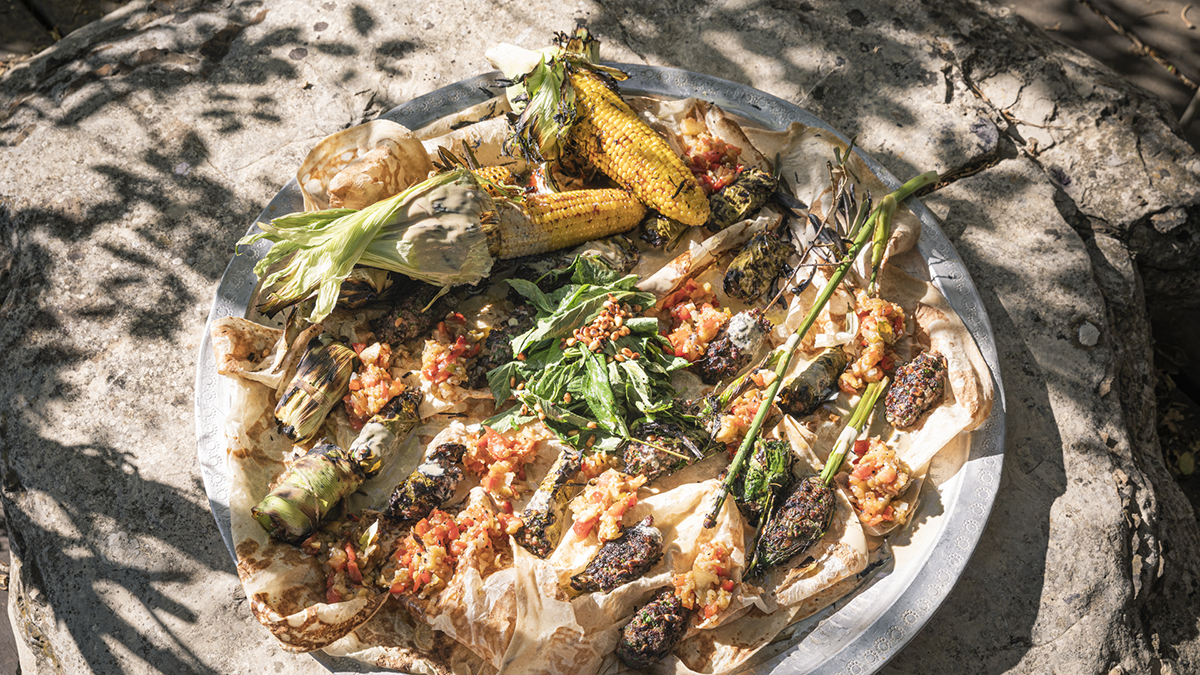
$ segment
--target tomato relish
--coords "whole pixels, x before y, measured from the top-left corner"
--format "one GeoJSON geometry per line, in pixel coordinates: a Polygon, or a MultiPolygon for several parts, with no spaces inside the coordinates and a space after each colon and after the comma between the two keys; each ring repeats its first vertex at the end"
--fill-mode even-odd
{"type": "Polygon", "coordinates": [[[469,444],[463,458],[463,465],[470,472],[482,476],[480,485],[500,502],[506,502],[517,496],[521,490],[521,484],[516,481],[525,481],[525,465],[537,458],[537,443],[549,435],[541,425],[526,425],[507,436],[484,425],[481,436],[473,444],[469,444]]]}
{"type": "Polygon", "coordinates": [[[732,577],[733,568],[728,547],[721,542],[710,542],[702,545],[691,570],[673,577],[673,584],[676,596],[680,598],[683,605],[689,609],[699,608],[699,615],[702,622],[712,618],[729,606],[736,583],[732,577]]]}
{"type": "Polygon", "coordinates": [[[853,344],[860,350],[858,356],[839,378],[839,389],[849,395],[861,393],[866,384],[879,381],[894,369],[896,358],[893,345],[905,330],[905,320],[904,311],[900,306],[882,299],[869,297],[866,293],[858,291],[856,312],[859,320],[859,332],[853,344]]]}
{"type": "Polygon", "coordinates": [[[743,171],[745,167],[737,161],[742,149],[712,135],[701,121],[689,118],[683,121],[681,130],[683,134],[684,157],[688,167],[708,196],[719,191],[734,181],[743,171]]]}
{"type": "Polygon", "coordinates": [[[404,391],[404,385],[394,380],[389,370],[392,358],[392,351],[390,345],[378,342],[368,346],[364,343],[354,343],[352,347],[358,355],[362,364],[359,370],[352,374],[349,384],[349,392],[343,399],[353,429],[358,430],[390,400],[404,391]]]}
{"type": "Polygon", "coordinates": [[[388,586],[391,593],[396,595],[413,594],[423,598],[430,598],[445,587],[459,564],[471,564],[483,576],[506,565],[512,559],[508,546],[508,535],[519,528],[519,519],[514,523],[514,517],[504,513],[494,513],[476,502],[456,516],[435,508],[429,516],[417,522],[400,544],[380,574],[380,583],[388,586]]]}
{"type": "Polygon", "coordinates": [[[361,518],[352,514],[347,514],[346,518],[325,525],[301,544],[301,549],[304,553],[318,557],[322,565],[322,570],[326,577],[326,602],[333,603],[369,597],[375,594],[380,569],[386,556],[380,546],[380,523],[377,513],[366,511],[361,518]]]}
{"type": "Polygon", "coordinates": [[[847,491],[850,501],[863,524],[872,527],[887,523],[899,523],[907,519],[908,503],[895,504],[894,500],[906,490],[911,480],[911,471],[898,457],[893,449],[878,438],[857,441],[853,448],[853,455],[857,458],[851,460],[852,471],[838,474],[835,479],[847,491]]]}
{"type": "Polygon", "coordinates": [[[698,360],[705,354],[708,345],[730,319],[730,312],[726,309],[720,309],[720,303],[715,297],[710,283],[699,284],[693,279],[688,279],[683,287],[669,296],[661,307],[668,316],[670,331],[667,337],[674,350],[674,356],[684,358],[691,362],[698,360]]]}
{"type": "Polygon", "coordinates": [[[721,417],[721,425],[714,437],[714,441],[727,444],[730,454],[734,453],[759,410],[765,397],[763,389],[751,388],[735,399],[730,407],[729,412],[721,417]]]}
{"type": "Polygon", "coordinates": [[[470,361],[481,352],[483,340],[486,336],[486,331],[469,330],[464,316],[460,313],[455,312],[448,315],[445,320],[439,322],[430,339],[425,341],[422,357],[421,377],[432,385],[431,393],[444,400],[449,400],[454,394],[453,388],[461,386],[468,378],[470,361]]]}
{"type": "Polygon", "coordinates": [[[570,508],[574,517],[573,532],[581,539],[587,538],[599,524],[597,535],[600,542],[610,541],[619,537],[622,531],[622,520],[625,512],[638,503],[637,490],[648,480],[645,475],[631,476],[610,468],[602,473],[599,477],[591,479],[580,495],[570,502],[570,508]]]}

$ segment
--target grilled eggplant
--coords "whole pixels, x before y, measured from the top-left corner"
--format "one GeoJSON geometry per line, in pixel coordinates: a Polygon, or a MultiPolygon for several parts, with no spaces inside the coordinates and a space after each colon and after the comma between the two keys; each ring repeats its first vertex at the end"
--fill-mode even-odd
{"type": "Polygon", "coordinates": [[[823,536],[832,521],[836,503],[833,490],[816,476],[810,476],[794,485],[788,493],[785,501],[769,515],[756,544],[753,560],[747,571],[748,575],[758,574],[770,567],[781,565],[809,548],[823,536]]]}
{"type": "Polygon", "coordinates": [[[353,351],[327,335],[322,335],[311,339],[297,369],[296,375],[277,404],[274,413],[280,423],[282,432],[290,439],[299,443],[306,441],[316,436],[330,410],[346,395],[357,357],[353,351]]]}
{"type": "Polygon", "coordinates": [[[627,529],[616,539],[604,543],[593,559],[589,562],[584,571],[571,577],[570,584],[573,589],[580,592],[602,591],[608,592],[641,576],[658,562],[663,552],[663,539],[661,531],[653,526],[653,516],[648,516],[640,522],[627,529]]]}
{"type": "Polygon", "coordinates": [[[630,668],[642,670],[669,654],[686,633],[689,613],[672,589],[666,588],[661,591],[648,603],[636,611],[632,620],[623,629],[616,651],[617,656],[630,668]]]}
{"type": "Polygon", "coordinates": [[[777,404],[783,412],[797,418],[812,414],[835,390],[839,377],[849,364],[849,358],[839,346],[825,349],[794,376],[784,381],[779,390],[777,404]]]}
{"type": "Polygon", "coordinates": [[[944,393],[947,362],[944,356],[937,352],[926,351],[918,355],[915,359],[904,365],[897,368],[894,381],[885,398],[885,410],[887,421],[899,430],[912,426],[922,415],[939,401],[944,393]]]}
{"type": "Polygon", "coordinates": [[[715,384],[723,379],[735,376],[748,364],[764,343],[773,326],[757,308],[740,312],[732,317],[725,325],[714,340],[709,343],[704,354],[695,364],[695,371],[706,384],[715,384]]]}
{"type": "Polygon", "coordinates": [[[789,487],[793,481],[792,468],[796,456],[787,440],[759,439],[756,443],[755,448],[748,461],[741,483],[741,487],[735,493],[739,505],[749,524],[756,525],[763,516],[770,513],[778,495],[789,487]]]}
{"type": "Polygon", "coordinates": [[[753,304],[769,291],[777,279],[788,271],[787,261],[792,251],[791,247],[777,235],[771,232],[760,232],[751,237],[729,266],[724,278],[723,285],[726,294],[749,304],[753,304]]]}
{"type": "Polygon", "coordinates": [[[465,446],[457,443],[446,443],[438,446],[427,455],[423,463],[407,478],[396,487],[391,496],[385,514],[396,520],[415,520],[426,517],[434,509],[440,506],[453,495],[464,474],[459,465],[466,450],[465,446]]]}
{"type": "Polygon", "coordinates": [[[571,497],[567,488],[569,483],[578,473],[582,466],[582,453],[572,448],[563,450],[539,485],[522,514],[523,528],[516,537],[517,542],[536,556],[544,559],[553,551],[561,538],[566,506],[571,497]]]}
{"type": "Polygon", "coordinates": [[[777,188],[777,181],[770,173],[756,168],[746,169],[733,183],[709,197],[710,216],[706,226],[714,232],[722,230],[737,222],[751,217],[766,203],[777,188]]]}

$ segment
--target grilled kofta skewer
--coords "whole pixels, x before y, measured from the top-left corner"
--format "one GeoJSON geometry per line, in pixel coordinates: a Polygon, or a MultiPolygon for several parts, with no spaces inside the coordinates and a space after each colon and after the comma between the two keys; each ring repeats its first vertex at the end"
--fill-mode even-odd
{"type": "Polygon", "coordinates": [[[947,365],[946,358],[938,352],[924,351],[913,360],[897,369],[893,386],[889,390],[885,399],[886,416],[889,423],[897,429],[905,429],[915,424],[925,412],[935,406],[944,394],[947,365]]]}
{"type": "Polygon", "coordinates": [[[648,516],[640,522],[627,529],[616,539],[606,542],[582,572],[573,576],[570,581],[571,588],[580,592],[602,591],[608,592],[641,576],[658,562],[663,552],[663,539],[661,531],[653,526],[653,516],[648,516]]]}
{"type": "Polygon", "coordinates": [[[628,666],[635,669],[644,669],[669,654],[686,633],[689,613],[672,589],[666,588],[661,591],[648,603],[637,610],[632,620],[623,629],[616,651],[617,656],[628,666]]]}

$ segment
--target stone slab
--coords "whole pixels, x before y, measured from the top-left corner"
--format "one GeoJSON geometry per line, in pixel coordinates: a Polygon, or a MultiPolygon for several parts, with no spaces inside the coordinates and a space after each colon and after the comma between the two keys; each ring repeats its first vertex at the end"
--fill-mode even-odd
{"type": "Polygon", "coordinates": [[[0,61],[31,55],[53,44],[53,38],[32,13],[19,0],[0,0],[0,61]]]}
{"type": "Polygon", "coordinates": [[[252,618],[208,509],[196,466],[191,402],[195,355],[211,296],[238,237],[319,138],[436,88],[489,69],[482,51],[499,38],[533,46],[584,18],[605,39],[605,58],[697,70],[748,84],[808,108],[850,135],[898,176],[943,170],[959,180],[930,198],[975,276],[997,329],[1011,414],[1005,482],[978,556],[933,623],[897,659],[888,672],[1009,672],[1200,672],[1197,526],[1161,465],[1153,423],[1152,374],[1142,275],[1167,289],[1200,226],[1194,184],[1200,160],[1170,128],[1170,110],[1090,59],[1045,37],[1004,9],[965,0],[660,3],[569,1],[494,2],[485,13],[466,0],[434,4],[253,1],[232,4],[135,2],[66,36],[50,50],[0,77],[0,366],[0,493],[11,528],[14,565],[9,605],[25,673],[90,672],[319,673],[311,658],[284,653],[252,618]],[[1183,239],[1178,255],[1162,253],[1151,269],[1140,262],[1166,236],[1183,239]],[[1093,347],[1077,340],[1086,322],[1099,336],[1093,347]]]}

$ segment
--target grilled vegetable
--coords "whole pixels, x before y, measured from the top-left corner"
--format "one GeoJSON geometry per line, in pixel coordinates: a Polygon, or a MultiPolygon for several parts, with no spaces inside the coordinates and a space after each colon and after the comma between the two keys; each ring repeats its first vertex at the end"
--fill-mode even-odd
{"type": "Polygon", "coordinates": [[[644,232],[641,238],[653,247],[672,249],[678,241],[686,232],[690,226],[653,211],[650,211],[642,222],[644,232]]]}
{"type": "Polygon", "coordinates": [[[848,356],[839,346],[825,349],[794,376],[786,380],[781,387],[777,403],[783,412],[797,418],[811,414],[823,403],[836,388],[839,376],[845,369],[849,361],[848,356]]]}
{"type": "Polygon", "coordinates": [[[263,238],[276,243],[254,269],[259,276],[291,256],[281,268],[263,279],[266,299],[258,309],[268,315],[316,294],[309,321],[316,324],[333,310],[341,283],[356,264],[392,271],[439,286],[476,283],[490,274],[494,258],[509,258],[555,250],[631,229],[641,220],[645,208],[622,190],[585,190],[544,195],[495,199],[479,188],[478,180],[468,169],[458,168],[440,174],[358,212],[344,209],[288,215],[261,226],[264,231],[244,238],[238,244],[250,244],[263,238]]]}
{"type": "Polygon", "coordinates": [[[659,477],[672,473],[704,457],[710,445],[702,429],[686,428],[684,423],[675,423],[651,421],[640,425],[632,435],[632,440],[627,444],[623,454],[625,466],[624,473],[647,476],[647,481],[653,481],[659,477]]]}
{"type": "Polygon", "coordinates": [[[721,330],[713,341],[708,344],[704,356],[697,360],[695,367],[697,373],[706,384],[714,384],[723,379],[734,376],[748,364],[764,343],[773,326],[757,308],[740,312],[732,317],[721,330]]]}
{"type": "Polygon", "coordinates": [[[463,470],[458,466],[466,450],[465,446],[455,443],[446,443],[438,446],[428,453],[423,463],[407,478],[396,487],[391,496],[385,515],[398,520],[416,520],[427,516],[452,496],[463,477],[463,470]]]}
{"type": "Polygon", "coordinates": [[[363,471],[366,478],[371,478],[378,474],[388,456],[401,446],[410,433],[420,422],[418,409],[422,395],[420,390],[415,388],[404,391],[387,402],[381,410],[366,422],[348,451],[348,455],[363,471]]]}
{"type": "Polygon", "coordinates": [[[831,487],[814,475],[802,480],[786,493],[786,497],[781,505],[768,519],[762,529],[755,551],[754,559],[746,572],[751,576],[769,567],[782,564],[806,550],[824,535],[831,522],[835,507],[835,496],[831,487]]]}
{"type": "Polygon", "coordinates": [[[295,376],[276,406],[274,413],[281,425],[282,432],[293,441],[300,443],[308,440],[316,435],[329,411],[346,395],[357,357],[353,351],[325,334],[311,340],[298,366],[295,376]]]}
{"type": "Polygon", "coordinates": [[[295,462],[279,484],[251,510],[253,515],[272,537],[291,543],[298,542],[311,534],[343,498],[358,489],[366,479],[377,474],[386,458],[399,447],[419,421],[417,408],[420,398],[419,390],[400,394],[388,403],[382,411],[370,419],[347,451],[328,443],[319,445],[295,462]]]}
{"type": "Polygon", "coordinates": [[[669,654],[686,633],[689,613],[671,588],[662,590],[648,603],[637,610],[632,620],[623,629],[616,651],[617,656],[629,667],[638,670],[644,670],[654,663],[669,654]]]}
{"type": "Polygon", "coordinates": [[[921,353],[913,360],[897,369],[893,386],[889,389],[885,401],[885,409],[888,422],[896,428],[904,429],[913,425],[923,414],[937,403],[944,393],[947,364],[945,357],[939,353],[926,351],[921,353]]]}
{"type": "Polygon", "coordinates": [[[819,476],[811,476],[801,481],[789,492],[785,502],[771,513],[759,532],[754,548],[754,556],[746,571],[749,576],[757,575],[769,567],[782,564],[806,550],[822,537],[830,525],[835,507],[835,496],[831,487],[835,474],[841,466],[847,452],[862,431],[887,383],[886,379],[869,384],[855,407],[847,424],[839,436],[819,476]]]}
{"type": "Polygon", "coordinates": [[[598,189],[525,196],[517,208],[505,208],[500,213],[500,221],[494,235],[489,235],[488,249],[494,257],[505,259],[553,251],[630,230],[640,222],[645,212],[645,207],[627,192],[615,189],[598,189]]]}
{"type": "Polygon", "coordinates": [[[522,515],[524,527],[516,537],[517,542],[539,558],[546,558],[557,545],[562,533],[566,506],[571,497],[567,485],[579,471],[582,465],[582,453],[573,449],[566,449],[557,458],[533,495],[522,515]]]}
{"type": "Polygon", "coordinates": [[[312,533],[343,498],[357,489],[366,478],[360,465],[334,444],[321,444],[295,462],[282,481],[252,509],[253,516],[272,537],[291,543],[297,543],[312,533]]]}
{"type": "Polygon", "coordinates": [[[616,539],[604,543],[593,559],[588,564],[584,571],[571,577],[570,586],[580,592],[602,591],[608,592],[643,575],[660,559],[663,551],[662,533],[653,526],[653,516],[648,516],[640,522],[627,529],[616,539]]]}
{"type": "Polygon", "coordinates": [[[537,53],[511,45],[500,45],[487,51],[487,58],[516,84],[508,91],[515,110],[528,101],[514,125],[514,148],[534,161],[563,159],[564,149],[575,153],[637,197],[643,203],[669,217],[692,226],[708,221],[709,207],[702,188],[671,147],[630,108],[615,91],[613,81],[628,77],[615,69],[597,65],[598,41],[582,26],[570,37],[562,35],[557,45],[537,53]]]}
{"type": "Polygon", "coordinates": [[[722,230],[737,222],[752,217],[768,200],[777,189],[777,180],[768,172],[755,168],[746,169],[732,184],[709,197],[710,214],[707,227],[714,232],[722,230]]]}
{"type": "Polygon", "coordinates": [[[723,284],[726,294],[747,303],[753,303],[767,293],[778,278],[788,272],[787,261],[792,249],[779,236],[771,232],[759,232],[750,239],[731,263],[725,275],[723,284]]]}
{"type": "MultiPolygon", "coordinates": [[[[838,264],[828,283],[822,290],[797,329],[789,338],[782,348],[783,356],[776,370],[776,378],[768,385],[764,398],[773,403],[779,391],[782,376],[787,371],[796,349],[828,301],[836,287],[841,283],[869,236],[873,234],[879,215],[878,210],[867,217],[845,260],[838,264]]],[[[717,517],[729,489],[739,477],[750,449],[771,409],[772,405],[761,405],[731,463],[726,477],[711,504],[704,520],[705,529],[716,527],[717,517]]],[[[934,172],[928,172],[908,181],[892,194],[895,201],[899,203],[918,190],[937,181],[938,175],[934,172]]]]}
{"type": "Polygon", "coordinates": [[[760,439],[756,443],[754,452],[749,460],[740,492],[737,496],[738,503],[750,524],[755,526],[763,516],[770,513],[778,495],[789,487],[793,481],[792,471],[795,455],[789,443],[785,440],[760,439]]]}

